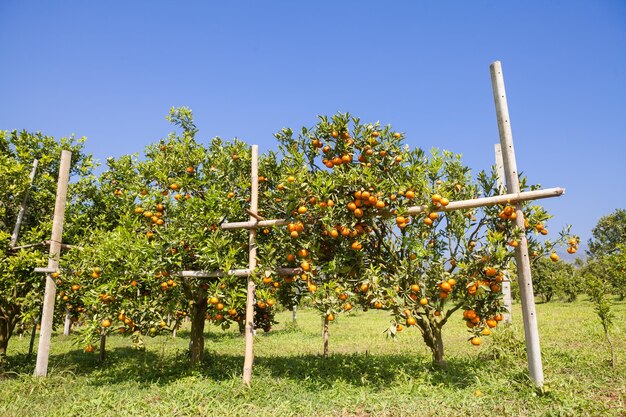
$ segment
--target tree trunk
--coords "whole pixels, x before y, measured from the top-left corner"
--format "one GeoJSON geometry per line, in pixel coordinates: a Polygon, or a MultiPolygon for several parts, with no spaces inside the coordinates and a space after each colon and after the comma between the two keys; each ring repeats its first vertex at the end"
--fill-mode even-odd
{"type": "Polygon", "coordinates": [[[37,324],[36,320],[33,324],[30,341],[29,348],[28,357],[30,358],[33,353],[34,349],[34,345],[36,334],[37,328],[37,324]]]}
{"type": "Polygon", "coordinates": [[[196,365],[202,362],[204,350],[204,329],[207,311],[207,298],[201,295],[196,301],[191,311],[191,328],[190,351],[190,360],[192,365],[196,365]]]}
{"type": "Polygon", "coordinates": [[[443,341],[441,327],[436,324],[438,323],[431,323],[424,318],[422,321],[418,321],[418,325],[422,333],[424,341],[431,351],[433,360],[433,364],[442,367],[446,366],[443,341]]]}
{"type": "Polygon", "coordinates": [[[10,339],[16,324],[15,315],[8,315],[5,317],[0,317],[0,363],[6,359],[6,352],[8,347],[8,343],[10,339]]]}
{"type": "Polygon", "coordinates": [[[106,334],[103,332],[100,337],[100,341],[99,358],[99,362],[104,362],[106,354],[106,334]]]}
{"type": "Polygon", "coordinates": [[[329,322],[327,317],[324,317],[323,326],[323,357],[328,357],[329,343],[329,322]]]}

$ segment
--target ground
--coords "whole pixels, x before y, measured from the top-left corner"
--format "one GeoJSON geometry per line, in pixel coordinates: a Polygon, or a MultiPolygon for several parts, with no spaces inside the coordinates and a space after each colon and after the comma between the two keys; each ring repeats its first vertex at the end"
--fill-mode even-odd
{"type": "Polygon", "coordinates": [[[322,359],[321,319],[311,310],[299,311],[297,329],[290,328],[291,312],[278,314],[280,322],[271,333],[257,336],[255,347],[256,356],[252,387],[241,385],[244,340],[234,332],[224,332],[212,326],[207,333],[207,360],[197,370],[187,366],[188,333],[181,331],[174,341],[165,337],[148,338],[146,351],[131,350],[128,339],[113,337],[107,342],[108,356],[106,364],[98,365],[97,354],[87,354],[69,338],[57,335],[53,338],[48,379],[33,379],[34,359],[27,359],[28,337],[12,339],[8,357],[12,368],[1,376],[0,416],[118,415],[123,416],[238,416],[261,415],[300,416],[459,416],[500,415],[523,416],[552,415],[626,415],[626,302],[614,305],[617,316],[612,334],[617,354],[617,369],[609,367],[609,352],[599,323],[588,300],[574,303],[550,303],[537,306],[546,381],[545,392],[535,391],[527,376],[519,305],[514,306],[513,328],[488,338],[477,349],[467,342],[468,335],[459,316],[444,330],[448,365],[446,369],[432,369],[429,354],[415,329],[404,330],[396,343],[381,333],[388,323],[387,315],[379,310],[340,317],[331,327],[330,358],[322,359]]]}

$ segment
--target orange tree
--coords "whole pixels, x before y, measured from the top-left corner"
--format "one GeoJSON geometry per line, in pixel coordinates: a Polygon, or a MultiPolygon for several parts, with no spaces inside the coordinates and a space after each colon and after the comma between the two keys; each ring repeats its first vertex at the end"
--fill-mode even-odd
{"type": "MultiPolygon", "coordinates": [[[[52,137],[37,133],[0,131],[0,362],[4,359],[9,341],[17,325],[19,331],[36,320],[40,313],[44,285],[45,281],[43,276],[33,271],[36,266],[43,266],[47,259],[49,249],[45,246],[34,246],[12,251],[9,243],[24,194],[29,187],[29,173],[34,159],[39,159],[39,165],[30,193],[24,218],[21,227],[18,245],[27,245],[44,241],[50,238],[61,149],[72,150],[71,176],[88,175],[93,167],[91,157],[83,152],[84,139],[68,138],[57,141],[52,137]]],[[[83,231],[71,226],[74,219],[68,215],[68,224],[64,236],[65,242],[73,242],[83,231]]],[[[76,191],[77,183],[73,182],[70,186],[70,194],[76,191]]]]}
{"type": "MultiPolygon", "coordinates": [[[[282,293],[307,293],[327,324],[344,311],[349,311],[355,306],[389,310],[392,316],[389,334],[395,336],[406,327],[418,327],[437,364],[444,362],[442,329],[454,312],[462,308],[469,331],[471,344],[479,345],[481,335],[488,335],[501,319],[503,311],[501,288],[504,271],[508,268],[522,232],[514,226],[515,210],[511,205],[461,211],[443,211],[451,200],[463,200],[497,194],[495,174],[481,172],[475,179],[456,154],[434,150],[428,154],[418,148],[412,150],[403,143],[404,134],[378,124],[364,124],[346,114],[338,114],[330,118],[322,117],[314,128],[301,130],[296,136],[291,129],[284,129],[276,135],[282,155],[279,180],[266,197],[267,210],[278,217],[285,216],[290,220],[286,228],[268,232],[275,235],[274,242],[261,247],[261,265],[287,265],[303,269],[301,276],[285,278],[282,293]],[[409,215],[409,206],[424,205],[419,214],[409,215]]],[[[566,239],[563,233],[555,243],[535,238],[546,233],[545,223],[549,216],[539,205],[525,204],[524,209],[531,252],[538,257],[551,252],[554,245],[566,239]]]]}
{"type": "MultiPolygon", "coordinates": [[[[146,149],[145,156],[141,161],[129,156],[109,161],[109,169],[97,181],[100,202],[104,202],[104,215],[109,216],[101,228],[94,229],[83,251],[75,253],[65,266],[67,279],[65,293],[88,318],[89,324],[84,340],[90,351],[99,334],[113,331],[133,335],[136,343],[140,343],[143,334],[152,336],[173,328],[187,315],[191,318],[190,360],[195,364],[202,359],[204,348],[203,332],[206,318],[223,327],[243,321],[245,305],[245,278],[226,276],[216,278],[181,276],[175,273],[182,271],[224,271],[247,266],[247,231],[222,232],[219,225],[225,221],[239,220],[245,215],[250,193],[250,147],[240,141],[225,142],[216,137],[206,146],[195,141],[196,131],[190,110],[182,108],[171,110],[169,119],[182,130],[180,134],[173,134],[146,149]],[[109,220],[116,226],[108,227],[109,220]]],[[[270,300],[265,307],[266,320],[272,322],[270,300]]]]}

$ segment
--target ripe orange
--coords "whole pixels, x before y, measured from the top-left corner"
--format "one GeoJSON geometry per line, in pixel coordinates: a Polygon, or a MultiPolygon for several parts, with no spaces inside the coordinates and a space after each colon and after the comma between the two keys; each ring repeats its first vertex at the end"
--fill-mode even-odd
{"type": "Polygon", "coordinates": [[[84,349],[86,353],[90,353],[94,352],[94,346],[90,344],[89,344],[84,348],[86,349],[84,349]]]}
{"type": "Polygon", "coordinates": [[[410,288],[412,289],[410,290],[417,293],[418,291],[419,293],[420,288],[418,284],[412,284],[410,288]]]}
{"type": "Polygon", "coordinates": [[[416,319],[413,317],[411,316],[407,318],[406,321],[407,326],[412,326],[416,324],[416,319]]]}
{"type": "Polygon", "coordinates": [[[407,190],[409,191],[406,191],[405,196],[407,199],[413,199],[415,196],[415,192],[411,190],[407,190]]]}
{"type": "Polygon", "coordinates": [[[479,337],[477,335],[470,340],[471,344],[475,346],[479,346],[481,343],[481,341],[479,337]]]}
{"type": "Polygon", "coordinates": [[[309,253],[307,249],[306,249],[303,248],[298,251],[298,255],[301,257],[305,257],[308,256],[309,253]]]}
{"type": "Polygon", "coordinates": [[[354,211],[354,216],[358,218],[364,217],[363,216],[363,210],[359,208],[356,208],[354,211]]]}
{"type": "Polygon", "coordinates": [[[552,252],[550,256],[550,258],[553,262],[557,262],[559,260],[559,256],[554,252],[552,252]]]}
{"type": "Polygon", "coordinates": [[[309,262],[305,261],[304,260],[301,264],[301,267],[303,271],[308,271],[310,270],[310,266],[309,262]]]}
{"type": "Polygon", "coordinates": [[[351,310],[352,309],[352,305],[350,303],[346,303],[343,307],[344,310],[347,311],[351,310]]]}
{"type": "Polygon", "coordinates": [[[293,176],[288,176],[287,180],[289,183],[293,183],[295,181],[295,177],[293,176]]]}
{"type": "Polygon", "coordinates": [[[420,303],[422,306],[426,306],[428,303],[428,299],[424,297],[420,299],[420,303]]]}
{"type": "Polygon", "coordinates": [[[333,314],[331,313],[329,314],[327,314],[326,318],[328,322],[334,321],[335,318],[333,314]]]}
{"type": "Polygon", "coordinates": [[[101,326],[107,328],[111,326],[111,320],[109,319],[103,319],[101,322],[101,326]]]}

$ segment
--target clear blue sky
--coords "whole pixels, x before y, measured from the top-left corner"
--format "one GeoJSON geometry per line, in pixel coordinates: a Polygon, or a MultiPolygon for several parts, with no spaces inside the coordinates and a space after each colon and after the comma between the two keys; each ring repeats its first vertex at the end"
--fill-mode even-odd
{"type": "Polygon", "coordinates": [[[273,133],[283,127],[313,126],[317,115],[348,111],[366,121],[381,121],[407,133],[411,146],[447,149],[464,154],[464,161],[477,171],[493,164],[493,146],[498,137],[489,73],[490,62],[502,60],[519,167],[533,183],[567,188],[566,196],[543,202],[555,214],[552,231],[567,223],[586,240],[598,218],[626,205],[626,2],[622,0],[574,1],[314,1],[166,2],[162,1],[44,2],[0,0],[0,129],[29,129],[60,137],[72,134],[88,136],[87,149],[99,159],[141,151],[146,145],[165,136],[171,129],[164,117],[171,106],[189,106],[194,112],[202,139],[238,137],[266,149],[274,147],[273,133]]]}

